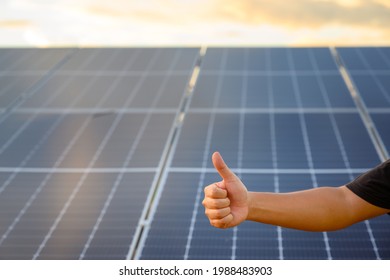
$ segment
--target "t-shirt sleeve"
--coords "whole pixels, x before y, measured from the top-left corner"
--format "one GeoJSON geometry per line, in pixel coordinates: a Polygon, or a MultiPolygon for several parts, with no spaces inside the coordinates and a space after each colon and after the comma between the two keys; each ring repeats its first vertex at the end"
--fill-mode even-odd
{"type": "Polygon", "coordinates": [[[363,199],[372,204],[381,208],[390,209],[390,160],[387,160],[378,166],[361,175],[351,182],[346,185],[350,190],[363,199]]]}

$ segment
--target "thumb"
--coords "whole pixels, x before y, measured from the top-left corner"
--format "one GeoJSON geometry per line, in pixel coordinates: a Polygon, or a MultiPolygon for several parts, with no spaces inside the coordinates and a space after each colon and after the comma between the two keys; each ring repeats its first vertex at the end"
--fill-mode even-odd
{"type": "Polygon", "coordinates": [[[219,152],[215,152],[212,156],[212,161],[215,168],[223,179],[225,180],[229,180],[236,179],[236,178],[235,174],[231,171],[224,161],[222,157],[219,152]]]}

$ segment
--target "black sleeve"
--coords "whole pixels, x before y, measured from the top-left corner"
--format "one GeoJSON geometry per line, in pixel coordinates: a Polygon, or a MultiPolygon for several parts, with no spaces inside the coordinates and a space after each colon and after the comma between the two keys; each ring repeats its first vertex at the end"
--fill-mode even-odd
{"type": "Polygon", "coordinates": [[[363,199],[372,204],[381,208],[390,209],[390,160],[387,160],[378,166],[361,175],[351,182],[346,185],[350,190],[363,199]]]}

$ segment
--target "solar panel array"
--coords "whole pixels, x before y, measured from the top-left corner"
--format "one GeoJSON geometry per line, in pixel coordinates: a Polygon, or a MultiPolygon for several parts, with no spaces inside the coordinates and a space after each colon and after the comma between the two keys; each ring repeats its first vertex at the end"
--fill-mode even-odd
{"type": "Polygon", "coordinates": [[[211,164],[211,153],[219,150],[229,165],[252,191],[285,192],[322,186],[339,186],[379,163],[387,156],[390,146],[390,135],[387,127],[390,111],[390,53],[389,48],[259,48],[98,48],[94,49],[0,49],[0,259],[372,259],[390,259],[390,225],[385,215],[336,232],[312,233],[247,222],[234,229],[220,230],[210,226],[201,204],[204,186],[220,179],[211,164]],[[358,95],[354,96],[341,70],[344,66],[358,95]]]}

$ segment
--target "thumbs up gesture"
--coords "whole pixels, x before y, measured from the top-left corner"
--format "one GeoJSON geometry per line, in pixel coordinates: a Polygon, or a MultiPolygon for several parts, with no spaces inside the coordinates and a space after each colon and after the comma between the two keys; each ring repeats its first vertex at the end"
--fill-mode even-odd
{"type": "Polygon", "coordinates": [[[228,167],[219,153],[215,152],[212,156],[212,161],[215,168],[222,178],[222,181],[217,182],[205,187],[204,191],[205,195],[204,199],[202,203],[205,208],[205,215],[210,219],[210,224],[218,228],[227,228],[236,226],[245,220],[248,215],[248,192],[245,186],[241,181],[228,167]]]}

